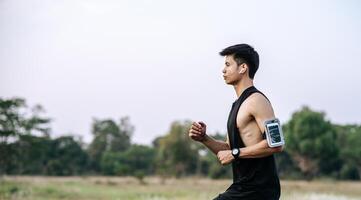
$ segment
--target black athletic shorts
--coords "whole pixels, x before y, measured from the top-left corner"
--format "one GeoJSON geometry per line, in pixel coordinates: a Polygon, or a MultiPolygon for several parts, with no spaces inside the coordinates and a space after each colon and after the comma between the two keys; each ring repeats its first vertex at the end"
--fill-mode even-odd
{"type": "Polygon", "coordinates": [[[279,192],[278,188],[274,189],[270,189],[270,188],[260,190],[253,187],[241,186],[243,185],[236,184],[232,184],[225,192],[220,194],[212,200],[279,200],[280,196],[280,192],[279,192]]]}

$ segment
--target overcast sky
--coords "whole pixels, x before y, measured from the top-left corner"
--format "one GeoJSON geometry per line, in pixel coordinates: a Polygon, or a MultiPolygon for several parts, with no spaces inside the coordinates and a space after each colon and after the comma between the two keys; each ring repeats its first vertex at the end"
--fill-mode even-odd
{"type": "Polygon", "coordinates": [[[269,96],[277,116],[283,122],[287,122],[295,111],[306,105],[317,111],[324,111],[333,123],[361,123],[361,1],[317,1],[313,0],[291,1],[209,1],[168,1],[132,0],[126,1],[62,0],[0,0],[0,98],[24,97],[30,105],[40,104],[45,107],[46,115],[54,119],[51,124],[53,137],[70,133],[82,136],[87,143],[91,140],[90,127],[93,118],[110,118],[117,120],[123,116],[129,116],[135,130],[132,142],[149,145],[155,137],[166,133],[173,120],[205,120],[211,132],[219,131],[225,133],[227,116],[232,102],[237,98],[233,88],[225,84],[221,75],[223,60],[217,53],[227,46],[239,43],[249,43],[260,53],[260,66],[255,78],[255,86],[269,96]]]}

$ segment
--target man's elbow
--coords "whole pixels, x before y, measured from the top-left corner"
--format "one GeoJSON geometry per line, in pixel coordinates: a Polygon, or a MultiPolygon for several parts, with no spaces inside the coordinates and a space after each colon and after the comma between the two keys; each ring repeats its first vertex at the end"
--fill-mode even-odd
{"type": "Polygon", "coordinates": [[[282,146],[274,147],[272,149],[274,154],[275,153],[279,153],[283,151],[284,147],[283,144],[282,146]]]}

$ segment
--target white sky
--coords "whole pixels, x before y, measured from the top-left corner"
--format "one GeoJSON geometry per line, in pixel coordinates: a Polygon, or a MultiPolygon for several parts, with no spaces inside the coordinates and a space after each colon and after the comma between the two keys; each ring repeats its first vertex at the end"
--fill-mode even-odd
{"type": "Polygon", "coordinates": [[[260,67],[255,78],[255,85],[268,96],[272,103],[277,116],[284,122],[303,105],[308,105],[314,110],[326,112],[328,119],[335,123],[361,123],[361,11],[361,1],[316,1],[312,0],[292,1],[161,1],[131,0],[127,1],[81,0],[62,1],[58,0],[0,0],[0,97],[7,98],[16,96],[25,98],[29,105],[40,104],[46,108],[46,115],[53,119],[52,125],[52,136],[70,133],[82,136],[87,143],[91,140],[90,128],[93,117],[118,119],[127,115],[136,129],[132,141],[136,143],[149,144],[155,137],[166,133],[172,121],[188,119],[206,121],[210,132],[226,132],[226,122],[230,106],[236,97],[233,87],[225,85],[221,74],[223,59],[217,53],[225,47],[239,43],[250,43],[260,53],[260,67]]]}

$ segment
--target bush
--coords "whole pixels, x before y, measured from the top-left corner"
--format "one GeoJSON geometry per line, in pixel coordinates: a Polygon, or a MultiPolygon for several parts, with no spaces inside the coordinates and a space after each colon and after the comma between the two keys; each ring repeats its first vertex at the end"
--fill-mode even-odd
{"type": "Polygon", "coordinates": [[[341,169],[340,173],[340,177],[341,179],[354,180],[360,180],[360,175],[359,175],[357,167],[353,165],[348,164],[344,164],[341,169]]]}

